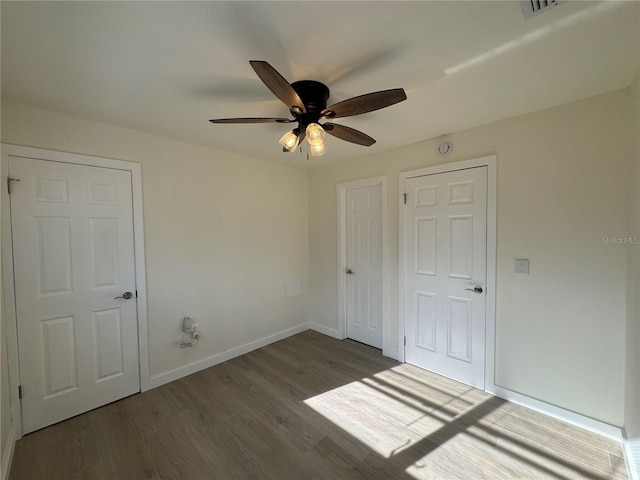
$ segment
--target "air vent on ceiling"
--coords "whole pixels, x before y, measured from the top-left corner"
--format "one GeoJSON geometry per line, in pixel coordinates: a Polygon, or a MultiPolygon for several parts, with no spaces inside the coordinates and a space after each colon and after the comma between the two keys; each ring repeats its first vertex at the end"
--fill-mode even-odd
{"type": "Polygon", "coordinates": [[[560,0],[521,0],[521,5],[525,19],[531,18],[551,9],[551,7],[557,6],[560,2],[560,0]]]}

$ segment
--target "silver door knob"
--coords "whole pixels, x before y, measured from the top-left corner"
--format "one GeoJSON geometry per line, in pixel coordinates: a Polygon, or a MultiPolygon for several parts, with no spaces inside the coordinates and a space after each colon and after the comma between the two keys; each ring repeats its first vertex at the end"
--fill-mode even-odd
{"type": "Polygon", "coordinates": [[[354,272],[353,272],[350,268],[346,270],[346,273],[350,275],[356,273],[354,272]]]}
{"type": "Polygon", "coordinates": [[[472,289],[473,288],[466,288],[465,290],[471,291],[478,294],[482,293],[483,291],[482,287],[478,286],[476,286],[472,289]]]}
{"type": "Polygon", "coordinates": [[[126,291],[128,292],[124,292],[122,296],[114,297],[114,299],[122,298],[125,299],[131,299],[133,296],[132,292],[126,291]]]}

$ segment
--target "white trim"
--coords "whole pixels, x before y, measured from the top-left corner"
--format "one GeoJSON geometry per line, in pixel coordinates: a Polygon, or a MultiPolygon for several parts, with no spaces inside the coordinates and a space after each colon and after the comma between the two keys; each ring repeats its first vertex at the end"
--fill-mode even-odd
{"type": "Polygon", "coordinates": [[[13,458],[15,448],[16,436],[14,428],[12,427],[9,432],[5,446],[4,450],[2,453],[2,470],[0,473],[0,480],[8,480],[13,458]]]}
{"type": "Polygon", "coordinates": [[[138,330],[139,369],[141,393],[150,389],[149,355],[148,342],[147,315],[146,278],[146,273],[144,244],[142,178],[141,164],[133,164],[131,169],[132,179],[133,216],[134,218],[134,242],[136,283],[138,330]]]}
{"type": "Polygon", "coordinates": [[[640,438],[629,440],[626,435],[626,432],[623,431],[622,445],[626,468],[628,477],[632,480],[640,480],[640,438]]]}
{"type": "Polygon", "coordinates": [[[22,422],[21,403],[18,393],[18,387],[20,383],[18,344],[13,267],[13,252],[11,234],[11,221],[9,197],[7,188],[3,188],[7,181],[8,173],[8,156],[5,152],[5,145],[2,144],[1,170],[2,175],[0,183],[1,207],[0,221],[2,257],[2,287],[4,292],[2,313],[5,317],[6,338],[9,375],[10,403],[12,422],[16,442],[22,437],[22,422]]]}
{"type": "Polygon", "coordinates": [[[496,323],[497,263],[497,156],[487,157],[487,254],[486,261],[487,275],[486,279],[488,292],[487,297],[486,309],[485,342],[485,391],[488,385],[493,387],[495,379],[495,357],[496,323]]]}
{"type": "Polygon", "coordinates": [[[581,428],[596,433],[614,440],[618,442],[622,441],[622,430],[618,427],[613,426],[608,424],[568,410],[498,386],[494,386],[494,388],[487,390],[487,392],[514,403],[581,428]]]}
{"type": "Polygon", "coordinates": [[[339,330],[328,327],[314,322],[310,322],[309,327],[310,329],[320,333],[340,340],[344,339],[344,337],[341,337],[339,330]]]}
{"type": "Polygon", "coordinates": [[[149,359],[148,350],[144,236],[141,165],[134,162],[41,149],[1,143],[2,153],[2,182],[0,186],[2,193],[2,251],[3,257],[2,274],[5,291],[5,308],[10,376],[13,421],[17,439],[21,438],[22,427],[21,420],[21,407],[16,386],[20,384],[18,348],[13,270],[13,253],[12,249],[9,198],[5,188],[9,157],[26,158],[123,170],[131,172],[133,211],[133,221],[137,302],[138,341],[140,385],[141,391],[149,390],[149,359]]]}
{"type": "Polygon", "coordinates": [[[398,306],[398,356],[397,361],[405,363],[405,306],[404,302],[405,296],[405,261],[406,263],[405,246],[406,242],[405,235],[404,204],[404,196],[406,188],[405,182],[407,178],[403,172],[399,172],[399,179],[398,202],[398,306]]]}
{"type": "Polygon", "coordinates": [[[227,361],[288,337],[300,333],[309,329],[309,323],[304,323],[279,332],[248,343],[205,358],[178,368],[150,377],[149,388],[155,388],[221,363],[227,361]]]}
{"type": "Polygon", "coordinates": [[[389,310],[389,287],[388,264],[388,200],[387,175],[337,184],[337,205],[338,265],[337,269],[338,279],[337,285],[338,295],[338,337],[334,338],[345,339],[347,334],[346,321],[346,285],[344,272],[346,268],[346,194],[347,190],[372,186],[381,185],[382,229],[382,346],[382,354],[396,359],[397,352],[388,344],[389,310]]]}
{"type": "Polygon", "coordinates": [[[396,351],[395,352],[388,350],[390,351],[385,352],[384,355],[399,362],[403,362],[404,361],[400,359],[400,352],[396,351]]]}
{"type": "Polygon", "coordinates": [[[132,171],[135,167],[140,168],[140,164],[128,161],[111,159],[104,157],[99,157],[58,151],[15,145],[2,143],[2,152],[12,157],[32,159],[84,165],[132,171]]]}
{"type": "Polygon", "coordinates": [[[404,338],[405,334],[404,296],[405,282],[405,264],[404,205],[402,196],[405,191],[405,181],[410,178],[487,166],[487,210],[486,287],[485,362],[485,391],[494,386],[495,348],[496,264],[497,240],[496,236],[497,214],[497,155],[443,164],[399,173],[398,217],[399,223],[398,252],[399,250],[398,275],[398,361],[405,362],[404,338]]]}

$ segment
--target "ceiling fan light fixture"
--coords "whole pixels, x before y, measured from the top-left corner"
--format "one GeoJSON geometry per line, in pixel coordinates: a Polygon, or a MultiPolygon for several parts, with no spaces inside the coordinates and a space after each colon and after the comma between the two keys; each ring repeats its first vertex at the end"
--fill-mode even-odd
{"type": "Polygon", "coordinates": [[[298,145],[299,141],[299,135],[294,130],[288,132],[283,135],[279,141],[279,144],[283,146],[283,148],[289,152],[295,150],[298,145]]]}
{"type": "Polygon", "coordinates": [[[323,155],[326,151],[326,147],[324,142],[318,145],[309,145],[309,151],[314,157],[323,155]]]}
{"type": "Polygon", "coordinates": [[[306,133],[307,141],[310,146],[319,146],[324,144],[325,136],[325,132],[323,128],[319,124],[315,123],[310,123],[306,129],[306,133]]]}
{"type": "Polygon", "coordinates": [[[376,143],[375,139],[353,128],[328,122],[323,125],[317,123],[323,119],[348,117],[367,113],[391,106],[407,99],[406,92],[401,88],[392,89],[373,92],[343,100],[327,107],[330,91],[326,84],[313,80],[302,80],[290,83],[274,68],[267,61],[251,60],[250,65],[263,83],[289,110],[293,118],[257,117],[211,119],[210,123],[219,124],[280,123],[297,123],[297,128],[284,134],[279,141],[285,152],[293,152],[306,137],[309,145],[308,153],[314,156],[322,155],[326,152],[325,139],[325,131],[337,138],[351,143],[368,147],[376,143]]]}

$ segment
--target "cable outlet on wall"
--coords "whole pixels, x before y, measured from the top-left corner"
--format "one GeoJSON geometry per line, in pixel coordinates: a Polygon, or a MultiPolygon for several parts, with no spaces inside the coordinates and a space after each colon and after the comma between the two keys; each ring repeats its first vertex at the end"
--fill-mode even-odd
{"type": "Polygon", "coordinates": [[[528,275],[529,273],[529,259],[516,259],[515,264],[515,273],[528,275]]]}
{"type": "Polygon", "coordinates": [[[183,331],[182,340],[180,344],[180,348],[190,347],[194,347],[198,342],[200,337],[199,324],[189,317],[184,317],[182,321],[183,321],[183,331]]]}

